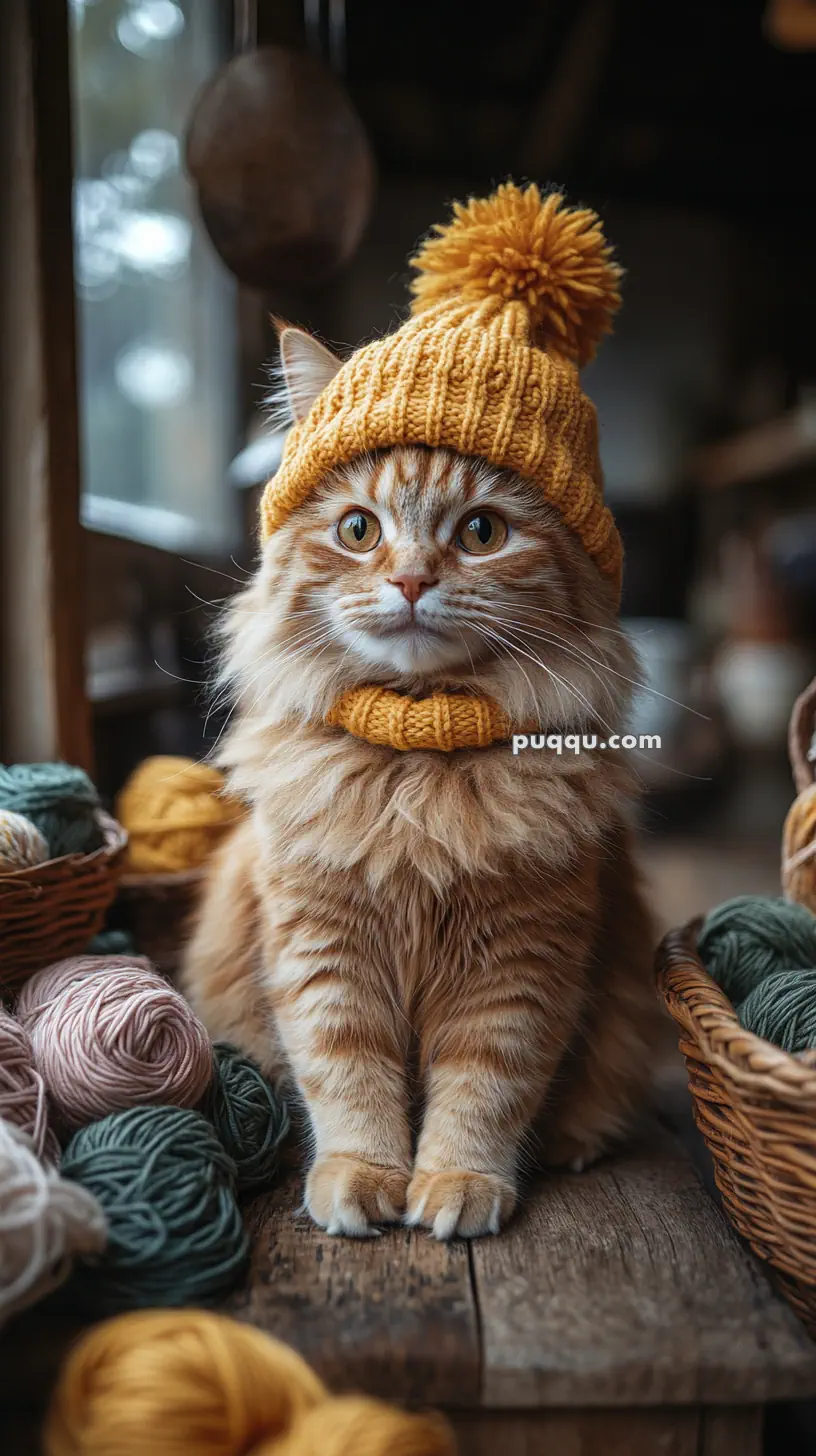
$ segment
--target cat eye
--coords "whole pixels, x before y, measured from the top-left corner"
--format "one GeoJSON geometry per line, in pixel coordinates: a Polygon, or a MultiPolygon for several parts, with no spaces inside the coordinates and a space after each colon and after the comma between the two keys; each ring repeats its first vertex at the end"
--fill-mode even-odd
{"type": "Polygon", "coordinates": [[[509,532],[507,524],[497,512],[484,510],[475,513],[465,519],[461,524],[457,538],[458,545],[469,554],[486,555],[496,553],[507,541],[509,532]]]}
{"type": "Polygon", "coordinates": [[[340,542],[350,550],[359,553],[371,551],[376,547],[381,538],[381,527],[376,517],[368,511],[360,508],[356,508],[346,513],[337,525],[337,534],[340,542]]]}

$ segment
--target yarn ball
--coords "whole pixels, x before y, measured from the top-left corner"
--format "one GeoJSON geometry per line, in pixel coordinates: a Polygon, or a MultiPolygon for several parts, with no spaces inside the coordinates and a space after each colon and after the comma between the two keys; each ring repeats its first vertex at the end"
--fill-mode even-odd
{"type": "Polygon", "coordinates": [[[709,973],[735,1005],[743,1001],[767,976],[784,970],[797,971],[816,966],[816,917],[803,907],[773,898],[742,896],[725,902],[710,913],[704,923],[697,947],[698,953],[709,973]]]}
{"type": "Polygon", "coordinates": [[[63,1179],[54,1169],[45,1167],[36,1156],[30,1139],[19,1128],[0,1118],[0,1322],[53,1290],[70,1273],[72,1255],[99,1253],[105,1246],[107,1226],[100,1206],[88,1191],[63,1179]]]}
{"type": "Polygon", "coordinates": [[[317,1376],[295,1351],[253,1327],[201,1310],[149,1311],[109,1320],[86,1333],[70,1353],[54,1391],[44,1433],[44,1456],[176,1456],[184,1450],[199,1456],[456,1456],[451,1430],[440,1417],[408,1414],[374,1400],[357,1397],[331,1398],[317,1376]]]}
{"type": "Polygon", "coordinates": [[[0,809],[0,874],[32,867],[45,862],[49,857],[49,846],[43,835],[34,823],[21,814],[8,809],[0,809]]]}
{"type": "Polygon", "coordinates": [[[224,793],[224,777],[211,766],[184,757],[158,756],[144,760],[129,778],[117,799],[117,816],[129,834],[128,867],[134,873],[175,872],[196,869],[203,865],[228,830],[245,812],[244,807],[224,793]]]}
{"type": "Polygon", "coordinates": [[[816,914],[816,782],[800,793],[791,806],[784,825],[782,840],[782,886],[786,899],[800,904],[816,914]]]}
{"type": "Polygon", "coordinates": [[[228,1293],[240,1274],[248,1257],[248,1240],[234,1194],[236,1168],[207,1119],[196,1111],[173,1107],[139,1107],[111,1115],[77,1132],[62,1155],[62,1174],[91,1192],[105,1212],[110,1239],[104,1255],[78,1269],[75,1282],[78,1298],[96,1313],[112,1313],[135,1308],[205,1303],[228,1293]]]}
{"type": "Polygon", "coordinates": [[[803,1052],[816,1047],[816,968],[782,971],[769,975],[757,985],[736,1009],[740,1021],[745,1028],[791,1054],[803,1052]]]}
{"type": "Polygon", "coordinates": [[[212,1075],[212,1047],[206,1031],[184,998],[141,957],[120,957],[109,961],[100,957],[82,956],[63,960],[35,974],[22,986],[16,1013],[29,1034],[36,1065],[45,1082],[52,1105],[63,1129],[68,1132],[117,1110],[144,1104],[193,1106],[202,1098],[212,1075]]]}
{"type": "Polygon", "coordinates": [[[201,1109],[212,1121],[220,1140],[236,1165],[239,1191],[248,1192],[268,1185],[277,1170],[279,1147],[289,1131],[290,1121],[286,1104],[269,1084],[256,1064],[229,1044],[216,1044],[214,1050],[215,1072],[201,1109]]]}
{"type": "Polygon", "coordinates": [[[124,929],[102,929],[88,944],[85,949],[84,955],[107,956],[123,955],[131,956],[135,953],[136,947],[132,935],[124,929]]]}
{"type": "Polygon", "coordinates": [[[0,765],[0,808],[11,810],[28,818],[43,835],[48,845],[50,858],[75,853],[89,853],[101,847],[104,839],[96,816],[100,807],[97,790],[82,769],[59,762],[51,763],[0,765]]]}
{"type": "Polygon", "coordinates": [[[0,1005],[0,1117],[13,1124],[30,1137],[35,1156],[55,1164],[59,1161],[59,1145],[49,1125],[45,1085],[34,1064],[33,1052],[28,1034],[18,1020],[0,1005]]]}

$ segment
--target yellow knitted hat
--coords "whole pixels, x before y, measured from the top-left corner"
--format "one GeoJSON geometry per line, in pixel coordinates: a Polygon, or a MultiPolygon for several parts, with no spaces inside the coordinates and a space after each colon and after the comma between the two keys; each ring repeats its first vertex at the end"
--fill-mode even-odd
{"type": "Polygon", "coordinates": [[[265,540],[311,493],[326,472],[367,450],[405,444],[444,446],[513,471],[536,483],[577,535],[603,575],[619,590],[623,549],[609,509],[604,505],[595,408],[580,387],[578,369],[592,358],[620,303],[620,273],[594,211],[568,208],[559,193],[543,196],[534,184],[523,190],[506,182],[490,198],[454,205],[452,220],[435,231],[416,253],[411,316],[398,330],[355,351],[288,435],[280,469],[266,487],[262,504],[262,535],[265,540]]]}

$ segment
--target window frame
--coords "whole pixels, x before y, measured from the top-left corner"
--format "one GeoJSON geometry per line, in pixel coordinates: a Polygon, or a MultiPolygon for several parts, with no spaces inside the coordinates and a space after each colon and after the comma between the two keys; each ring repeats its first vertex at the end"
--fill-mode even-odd
{"type": "Polygon", "coordinates": [[[8,201],[3,223],[2,294],[3,322],[0,416],[0,565],[0,683],[2,687],[0,746],[5,760],[65,759],[90,769],[92,756],[90,714],[84,683],[84,538],[80,523],[80,481],[72,224],[72,150],[67,5],[64,0],[8,0],[2,62],[3,113],[0,174],[8,201]]]}

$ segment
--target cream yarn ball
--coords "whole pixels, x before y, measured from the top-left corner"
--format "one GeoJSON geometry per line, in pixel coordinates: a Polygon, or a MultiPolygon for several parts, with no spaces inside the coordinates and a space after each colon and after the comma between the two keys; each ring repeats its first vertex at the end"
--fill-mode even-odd
{"type": "Polygon", "coordinates": [[[35,866],[49,859],[50,855],[48,843],[39,829],[23,815],[11,810],[0,808],[0,873],[6,873],[35,866]]]}
{"type": "Polygon", "coordinates": [[[17,1127],[0,1117],[0,1325],[13,1314],[52,1291],[69,1274],[74,1254],[101,1253],[107,1241],[107,1223],[98,1201],[82,1187],[61,1177],[56,1170],[41,1163],[34,1153],[31,1139],[17,1127]]]}

